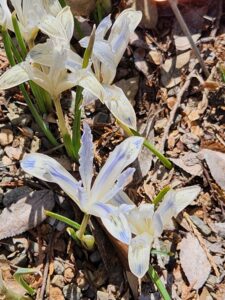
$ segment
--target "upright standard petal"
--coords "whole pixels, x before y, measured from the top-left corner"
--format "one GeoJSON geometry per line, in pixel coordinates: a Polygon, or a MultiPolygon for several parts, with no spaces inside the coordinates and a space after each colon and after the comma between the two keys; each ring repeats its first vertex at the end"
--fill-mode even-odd
{"type": "Polygon", "coordinates": [[[91,188],[91,183],[93,175],[93,168],[94,148],[93,146],[91,130],[87,123],[83,123],[83,133],[81,141],[81,145],[79,153],[79,157],[80,157],[79,161],[80,165],[79,170],[83,185],[84,189],[89,193],[91,188]]]}
{"type": "Polygon", "coordinates": [[[104,39],[105,36],[107,32],[112,25],[111,16],[111,14],[110,14],[107,16],[101,21],[96,30],[96,39],[104,39]]]}
{"type": "Polygon", "coordinates": [[[103,102],[114,116],[117,119],[122,123],[130,128],[136,130],[136,115],[133,107],[130,102],[125,95],[122,89],[114,85],[110,86],[111,85],[103,85],[105,93],[104,95],[103,102]]]}
{"type": "Polygon", "coordinates": [[[48,182],[52,182],[57,183],[66,194],[77,203],[78,206],[80,206],[80,201],[85,201],[86,197],[84,192],[80,185],[72,175],[54,159],[46,155],[38,153],[31,154],[27,154],[21,162],[21,166],[24,171],[31,175],[48,182]]]}
{"type": "Polygon", "coordinates": [[[200,186],[196,185],[176,190],[170,190],[165,196],[163,200],[160,204],[156,212],[160,217],[164,226],[168,225],[173,216],[174,217],[175,217],[185,208],[197,197],[201,190],[200,186]]]}
{"type": "Polygon", "coordinates": [[[0,89],[2,90],[11,88],[16,86],[29,80],[30,79],[28,74],[24,69],[23,67],[24,63],[22,63],[17,65],[16,65],[11,68],[4,73],[0,78],[0,89]]]}
{"type": "Polygon", "coordinates": [[[132,181],[133,175],[135,171],[135,169],[133,168],[127,168],[126,170],[121,173],[117,181],[114,186],[113,186],[111,190],[108,191],[103,197],[103,198],[96,200],[102,202],[107,202],[113,199],[113,197],[119,193],[121,191],[132,181]]]}
{"type": "Polygon", "coordinates": [[[149,266],[150,253],[151,247],[153,241],[153,237],[146,233],[137,236],[131,240],[128,250],[128,260],[130,269],[133,274],[139,278],[142,278],[148,270],[149,266]]]}
{"type": "Polygon", "coordinates": [[[56,16],[62,9],[62,8],[58,0],[42,0],[44,8],[45,8],[46,12],[54,16],[56,16]]]}
{"type": "Polygon", "coordinates": [[[66,7],[62,9],[58,15],[56,16],[57,20],[61,23],[68,41],[70,41],[73,35],[74,29],[74,19],[71,11],[69,6],[66,6],[66,7]]]}
{"type": "Polygon", "coordinates": [[[136,159],[142,147],[144,139],[140,137],[129,137],[114,149],[114,151],[110,153],[109,157],[97,177],[94,183],[91,193],[93,202],[96,202],[97,199],[102,199],[107,192],[111,189],[123,170],[136,159]]]}

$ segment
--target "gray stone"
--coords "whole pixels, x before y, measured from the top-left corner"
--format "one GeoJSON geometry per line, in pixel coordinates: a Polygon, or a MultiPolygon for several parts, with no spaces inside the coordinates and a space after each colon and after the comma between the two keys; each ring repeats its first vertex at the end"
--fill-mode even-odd
{"type": "Polygon", "coordinates": [[[101,259],[101,257],[99,251],[95,250],[97,251],[95,251],[91,254],[89,258],[92,263],[96,264],[100,263],[101,259]]]}
{"type": "Polygon", "coordinates": [[[62,262],[58,261],[59,260],[54,260],[54,269],[56,274],[58,275],[62,275],[64,272],[65,268],[62,262]]]}
{"type": "Polygon", "coordinates": [[[32,193],[32,189],[26,186],[22,186],[22,187],[15,188],[6,193],[3,199],[3,202],[4,206],[8,207],[9,206],[13,203],[18,201],[20,199],[24,197],[30,193],[31,191],[32,193]]]}
{"type": "Polygon", "coordinates": [[[201,232],[203,234],[206,236],[210,235],[211,233],[211,229],[198,217],[194,215],[190,217],[193,222],[198,228],[201,232]]]}
{"type": "Polygon", "coordinates": [[[63,293],[66,299],[69,300],[80,300],[82,296],[81,290],[76,284],[72,283],[70,284],[69,284],[63,287],[63,293]]]}

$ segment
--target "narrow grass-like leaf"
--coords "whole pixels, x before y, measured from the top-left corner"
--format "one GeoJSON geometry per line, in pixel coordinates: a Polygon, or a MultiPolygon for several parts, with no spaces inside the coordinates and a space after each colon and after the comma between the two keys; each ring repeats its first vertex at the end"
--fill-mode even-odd
{"type": "Polygon", "coordinates": [[[15,272],[13,276],[18,283],[26,290],[28,294],[32,296],[35,295],[36,291],[37,290],[33,289],[26,281],[25,282],[24,275],[29,274],[33,274],[39,272],[35,269],[27,268],[18,268],[16,272],[15,272]]]}
{"type": "Polygon", "coordinates": [[[163,283],[160,278],[156,271],[153,267],[153,266],[150,265],[148,272],[149,275],[151,279],[156,286],[162,297],[162,299],[167,300],[171,300],[171,298],[163,283]]]}
{"type": "Polygon", "coordinates": [[[154,201],[152,201],[155,206],[157,206],[162,200],[166,194],[170,189],[170,188],[171,187],[167,186],[163,188],[157,195],[153,200],[154,201]]]}
{"type": "Polygon", "coordinates": [[[68,218],[56,213],[54,213],[50,211],[45,210],[46,217],[47,216],[48,216],[60,221],[68,225],[77,230],[81,229],[80,228],[80,224],[68,218]]]}
{"type": "Polygon", "coordinates": [[[12,15],[12,21],[14,29],[15,34],[17,39],[17,41],[21,50],[22,55],[23,59],[25,58],[27,54],[27,50],[26,45],[22,36],[19,26],[16,15],[15,14],[14,12],[12,15]]]}

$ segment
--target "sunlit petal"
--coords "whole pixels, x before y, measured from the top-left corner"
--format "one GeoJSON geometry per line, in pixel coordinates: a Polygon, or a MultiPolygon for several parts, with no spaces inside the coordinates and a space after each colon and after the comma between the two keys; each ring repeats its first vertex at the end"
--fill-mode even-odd
{"type": "Polygon", "coordinates": [[[93,167],[94,149],[93,145],[92,138],[91,130],[87,123],[83,123],[83,133],[81,141],[81,145],[79,153],[79,157],[80,157],[79,161],[80,165],[79,170],[83,185],[83,186],[88,193],[90,192],[91,184],[93,173],[93,167]]]}
{"type": "Polygon", "coordinates": [[[153,217],[154,213],[154,205],[152,204],[146,203],[142,203],[138,206],[140,207],[135,207],[127,216],[131,229],[132,233],[137,234],[141,234],[145,232],[149,233],[150,235],[154,235],[154,230],[152,222],[153,217]]]}
{"type": "Polygon", "coordinates": [[[48,13],[54,15],[52,16],[56,16],[62,9],[62,8],[58,0],[41,0],[43,1],[43,5],[45,9],[47,12],[48,13]]]}
{"type": "Polygon", "coordinates": [[[58,184],[64,192],[80,206],[80,201],[85,202],[86,196],[82,189],[80,185],[72,175],[54,159],[46,155],[38,153],[31,154],[27,154],[21,162],[21,166],[24,171],[31,175],[48,182],[53,182],[58,184]]]}
{"type": "Polygon", "coordinates": [[[115,195],[114,196],[108,203],[113,204],[111,205],[119,206],[125,204],[132,205],[133,203],[133,202],[129,197],[124,191],[121,191],[119,192],[115,195]]]}
{"type": "Polygon", "coordinates": [[[117,182],[115,184],[112,188],[112,189],[107,192],[103,197],[103,198],[96,200],[98,201],[105,202],[109,201],[122,190],[124,189],[126,185],[130,183],[132,181],[133,175],[135,171],[135,169],[133,168],[129,168],[122,172],[118,178],[117,182]]]}
{"type": "Polygon", "coordinates": [[[103,100],[104,103],[108,108],[115,118],[119,120],[120,122],[133,129],[136,129],[136,115],[133,107],[130,102],[125,95],[122,89],[114,85],[110,86],[111,85],[103,85],[105,92],[103,100]]]}
{"type": "Polygon", "coordinates": [[[201,188],[197,185],[193,186],[192,186],[176,190],[170,190],[165,196],[163,200],[156,211],[156,213],[160,215],[163,225],[164,226],[166,226],[171,221],[172,217],[175,217],[197,197],[201,190],[201,188]]]}
{"type": "Polygon", "coordinates": [[[107,192],[111,189],[123,170],[136,159],[142,147],[144,139],[140,137],[129,137],[114,149],[114,151],[110,153],[109,157],[97,177],[95,181],[91,192],[93,199],[102,199],[107,192]]]}
{"type": "Polygon", "coordinates": [[[70,41],[73,35],[74,29],[74,21],[72,13],[69,6],[65,6],[67,7],[63,8],[57,16],[56,18],[57,18],[62,25],[66,36],[68,41],[70,41]]]}
{"type": "Polygon", "coordinates": [[[101,21],[96,30],[96,34],[95,34],[97,39],[104,39],[105,36],[107,32],[112,25],[111,16],[111,14],[110,14],[107,16],[101,21]]]}
{"type": "Polygon", "coordinates": [[[28,73],[24,70],[23,65],[23,63],[14,66],[5,72],[4,73],[0,78],[0,90],[8,89],[16,86],[29,80],[30,79],[28,73]]]}
{"type": "Polygon", "coordinates": [[[139,278],[142,278],[148,270],[149,266],[150,253],[151,247],[153,241],[153,237],[152,237],[146,233],[142,233],[144,234],[139,235],[132,239],[128,249],[128,260],[130,269],[133,274],[139,278]]]}
{"type": "Polygon", "coordinates": [[[112,236],[124,243],[127,244],[129,244],[131,239],[131,233],[129,225],[125,216],[121,213],[117,214],[119,215],[109,215],[109,216],[105,218],[101,218],[103,224],[112,236]]]}

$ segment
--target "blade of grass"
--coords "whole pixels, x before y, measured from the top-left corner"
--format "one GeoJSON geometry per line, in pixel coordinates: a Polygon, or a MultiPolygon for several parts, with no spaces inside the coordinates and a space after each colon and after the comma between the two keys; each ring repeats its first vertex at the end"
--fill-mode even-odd
{"type": "Polygon", "coordinates": [[[156,286],[161,295],[164,300],[171,300],[171,298],[163,283],[160,278],[156,271],[153,267],[153,266],[150,265],[148,272],[149,275],[151,279],[156,286]]]}
{"type": "Polygon", "coordinates": [[[36,294],[36,290],[31,287],[25,280],[23,276],[27,274],[33,274],[39,272],[35,269],[27,268],[18,268],[16,272],[15,272],[13,276],[18,283],[26,290],[28,294],[32,296],[36,294]]]}

